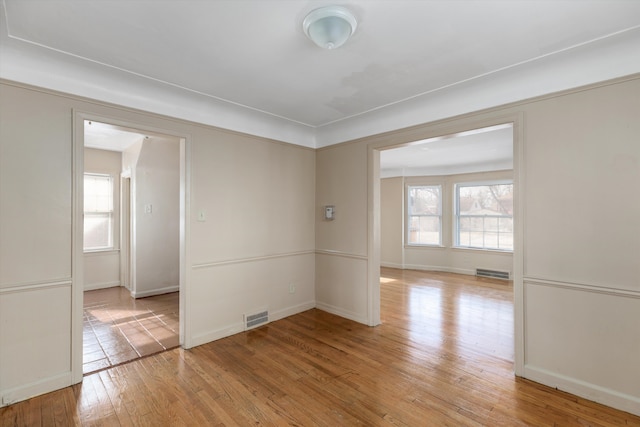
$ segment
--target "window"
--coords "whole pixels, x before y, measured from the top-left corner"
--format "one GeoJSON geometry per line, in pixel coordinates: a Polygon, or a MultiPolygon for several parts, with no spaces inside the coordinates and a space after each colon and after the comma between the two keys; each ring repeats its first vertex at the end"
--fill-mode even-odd
{"type": "Polygon", "coordinates": [[[456,207],[455,212],[455,240],[458,247],[513,251],[513,182],[501,182],[499,183],[483,183],[457,184],[455,198],[456,207]]]}
{"type": "Polygon", "coordinates": [[[84,175],[84,251],[104,250],[113,248],[113,181],[110,175],[96,174],[87,174],[84,175]]]}
{"type": "Polygon", "coordinates": [[[408,212],[407,243],[410,245],[441,245],[441,227],[442,223],[441,218],[442,206],[440,185],[432,185],[428,186],[407,186],[407,214],[408,212]]]}

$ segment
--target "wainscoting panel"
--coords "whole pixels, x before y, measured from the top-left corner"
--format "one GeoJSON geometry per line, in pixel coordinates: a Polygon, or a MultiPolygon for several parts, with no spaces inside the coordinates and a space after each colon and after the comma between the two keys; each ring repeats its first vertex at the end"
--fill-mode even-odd
{"type": "Polygon", "coordinates": [[[600,288],[584,285],[529,278],[525,282],[525,377],[635,414],[640,414],[640,371],[637,364],[640,359],[640,293],[600,288]]]}
{"type": "Polygon", "coordinates": [[[120,251],[105,251],[103,252],[90,252],[84,254],[84,291],[91,290],[100,289],[108,287],[120,286],[120,251]]]}
{"type": "Polygon", "coordinates": [[[368,261],[366,257],[347,253],[323,251],[316,251],[316,304],[319,309],[362,323],[367,324],[367,273],[368,261]]]}
{"type": "Polygon", "coordinates": [[[270,321],[277,320],[315,307],[314,282],[314,261],[315,253],[311,251],[304,251],[297,253],[277,254],[247,259],[242,259],[203,263],[192,266],[190,291],[187,296],[189,303],[189,314],[192,345],[199,345],[237,333],[244,330],[243,315],[267,309],[270,314],[270,321]]]}
{"type": "Polygon", "coordinates": [[[0,348],[0,379],[2,406],[39,394],[71,384],[71,281],[63,282],[43,283],[5,289],[0,292],[0,334],[2,341],[0,348]]]}

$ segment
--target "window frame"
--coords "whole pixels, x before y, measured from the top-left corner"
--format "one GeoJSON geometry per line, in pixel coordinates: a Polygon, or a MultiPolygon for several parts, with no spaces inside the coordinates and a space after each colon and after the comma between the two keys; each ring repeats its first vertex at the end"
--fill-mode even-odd
{"type": "Polygon", "coordinates": [[[114,251],[115,247],[115,208],[116,204],[115,198],[116,194],[115,189],[115,180],[113,175],[108,173],[86,172],[83,175],[84,184],[83,199],[83,236],[86,234],[86,217],[100,217],[108,219],[108,245],[104,246],[85,247],[86,242],[83,237],[83,253],[114,251]],[[87,211],[84,203],[84,199],[86,196],[86,177],[91,177],[108,178],[110,186],[110,210],[101,210],[87,211]]]}
{"type": "Polygon", "coordinates": [[[435,183],[423,183],[413,182],[405,184],[405,199],[404,232],[405,246],[410,247],[443,247],[443,192],[444,186],[441,182],[435,183]],[[439,192],[438,203],[438,214],[412,215],[411,208],[410,193],[412,188],[419,188],[422,187],[433,187],[437,188],[439,192]],[[411,218],[415,216],[426,217],[437,217],[439,222],[438,237],[438,243],[419,243],[411,242],[410,236],[411,234],[411,218]]]}
{"type": "MultiPolygon", "coordinates": [[[[513,253],[514,249],[513,244],[511,249],[506,249],[482,246],[464,246],[460,244],[460,187],[473,187],[499,185],[512,185],[512,195],[515,189],[513,179],[499,179],[497,180],[469,181],[467,182],[457,182],[453,184],[453,224],[452,228],[453,234],[452,238],[453,242],[453,248],[465,250],[488,251],[492,251],[504,253],[513,253]]],[[[512,215],[490,215],[476,216],[474,217],[493,218],[499,219],[503,218],[510,218],[513,227],[514,214],[512,210],[512,215]]],[[[516,230],[511,230],[512,239],[516,230]]],[[[487,233],[483,225],[483,236],[487,233]]],[[[500,241],[498,231],[498,247],[500,241]]],[[[466,214],[465,217],[473,217],[466,214]]]]}

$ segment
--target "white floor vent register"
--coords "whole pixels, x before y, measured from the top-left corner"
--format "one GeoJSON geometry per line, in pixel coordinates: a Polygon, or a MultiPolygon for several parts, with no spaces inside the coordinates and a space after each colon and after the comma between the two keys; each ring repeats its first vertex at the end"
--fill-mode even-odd
{"type": "Polygon", "coordinates": [[[480,277],[495,278],[507,280],[511,279],[510,278],[510,273],[506,271],[502,271],[486,269],[477,268],[476,271],[476,276],[480,277]]]}
{"type": "Polygon", "coordinates": [[[265,324],[269,322],[269,315],[268,310],[264,310],[253,314],[244,314],[245,326],[245,330],[249,330],[265,324]]]}

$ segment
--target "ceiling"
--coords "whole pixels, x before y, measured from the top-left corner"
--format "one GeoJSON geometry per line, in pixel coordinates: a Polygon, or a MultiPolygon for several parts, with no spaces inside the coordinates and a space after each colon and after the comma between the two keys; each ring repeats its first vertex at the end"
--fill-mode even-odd
{"type": "Polygon", "coordinates": [[[84,130],[84,145],[85,147],[105,150],[123,152],[134,144],[143,140],[149,136],[135,130],[109,124],[92,121],[85,121],[84,130]]]}
{"type": "Polygon", "coordinates": [[[513,128],[511,124],[473,130],[457,134],[437,137],[415,142],[405,147],[380,151],[380,174],[381,178],[400,176],[423,176],[446,175],[503,170],[509,170],[513,168],[513,128]]]}
{"type": "Polygon", "coordinates": [[[145,0],[3,0],[0,77],[195,121],[317,148],[361,136],[428,121],[562,89],[640,71],[640,1],[636,0],[495,0],[424,1],[414,0],[291,1],[287,0],[175,0],[167,1],[145,0]],[[302,22],[307,12],[327,4],[342,4],[351,10],[359,21],[354,37],[338,50],[318,49],[303,33],[302,22]]]}

